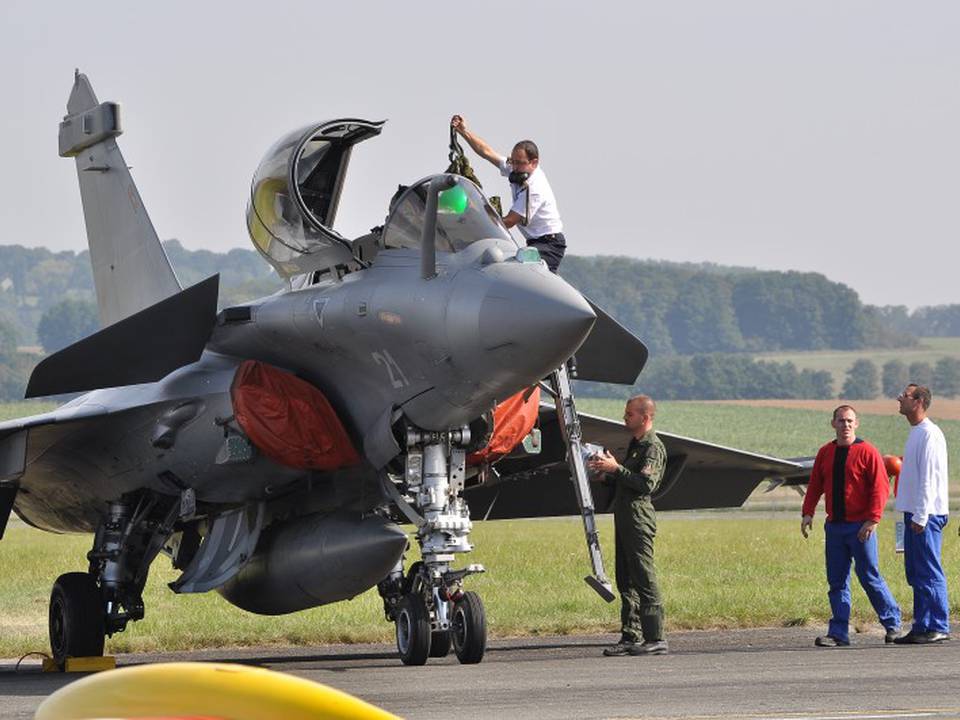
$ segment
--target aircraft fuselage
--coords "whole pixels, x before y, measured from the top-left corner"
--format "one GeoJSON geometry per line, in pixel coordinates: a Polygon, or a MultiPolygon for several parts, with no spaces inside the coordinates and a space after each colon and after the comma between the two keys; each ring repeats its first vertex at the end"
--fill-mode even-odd
{"type": "Polygon", "coordinates": [[[307,471],[285,467],[256,452],[248,461],[222,457],[225,437],[224,421],[233,415],[229,388],[240,360],[253,359],[292,369],[325,392],[357,446],[367,456],[363,467],[332,474],[351,488],[363,485],[357,477],[390,460],[391,422],[397,410],[423,430],[442,430],[467,424],[489,410],[494,403],[541,379],[585,338],[595,317],[580,294],[541,265],[505,259],[504,244],[491,239],[455,255],[443,255],[438,276],[428,281],[419,277],[419,252],[402,250],[381,251],[371,267],[332,281],[269,297],[222,313],[203,358],[156,383],[95,391],[74,402],[111,408],[111,419],[88,431],[82,425],[44,428],[32,434],[17,510],[26,520],[47,530],[92,532],[101,516],[104,503],[141,488],[173,496],[190,487],[199,502],[220,505],[270,499],[275,489],[310,475],[307,471]]]}

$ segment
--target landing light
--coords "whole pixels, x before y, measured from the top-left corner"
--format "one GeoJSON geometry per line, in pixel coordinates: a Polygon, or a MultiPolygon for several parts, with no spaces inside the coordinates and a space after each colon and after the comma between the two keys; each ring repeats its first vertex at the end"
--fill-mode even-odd
{"type": "Polygon", "coordinates": [[[459,184],[441,192],[438,198],[438,213],[461,215],[466,211],[469,203],[466,191],[459,184]]]}
{"type": "Polygon", "coordinates": [[[537,248],[528,246],[520,249],[517,251],[516,256],[517,261],[521,263],[539,263],[541,259],[540,253],[537,248]]]}

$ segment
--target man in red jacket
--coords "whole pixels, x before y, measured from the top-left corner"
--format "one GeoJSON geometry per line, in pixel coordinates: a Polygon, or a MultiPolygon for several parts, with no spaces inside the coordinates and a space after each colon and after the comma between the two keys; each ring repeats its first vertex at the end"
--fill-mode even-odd
{"type": "Polygon", "coordinates": [[[891,643],[900,633],[901,612],[879,570],[876,532],[889,492],[889,482],[880,453],[874,446],[857,437],[858,418],[853,407],[842,405],[835,409],[831,423],[836,432],[836,439],[821,447],[816,457],[803,504],[801,530],[804,537],[808,536],[816,506],[821,496],[825,495],[827,519],[825,525],[828,592],[832,613],[827,635],[816,638],[815,645],[823,647],[849,646],[848,628],[850,611],[849,579],[851,560],[855,561],[855,571],[861,584],[886,631],[885,641],[891,643]]]}

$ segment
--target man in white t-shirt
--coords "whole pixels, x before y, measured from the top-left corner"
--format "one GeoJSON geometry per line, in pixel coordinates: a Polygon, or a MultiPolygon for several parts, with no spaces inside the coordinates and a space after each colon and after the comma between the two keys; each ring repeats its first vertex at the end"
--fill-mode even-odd
{"type": "Polygon", "coordinates": [[[943,432],[926,415],[931,402],[931,393],[927,387],[909,384],[898,397],[900,414],[904,415],[911,427],[905,447],[895,507],[904,513],[905,534],[904,543],[904,559],[906,578],[914,593],[913,626],[909,633],[893,641],[897,644],[923,644],[938,643],[949,639],[949,608],[946,577],[941,563],[942,531],[948,520],[948,478],[947,449],[943,432]]]}
{"type": "Polygon", "coordinates": [[[502,220],[509,229],[516,226],[526,240],[528,246],[535,247],[552,272],[556,273],[566,248],[563,227],[551,186],[539,164],[539,151],[534,141],[524,140],[516,143],[508,159],[494,151],[489,144],[468,129],[464,117],[455,114],[451,120],[451,125],[467,142],[476,153],[497,167],[503,176],[509,179],[512,196],[512,206],[502,220]]]}

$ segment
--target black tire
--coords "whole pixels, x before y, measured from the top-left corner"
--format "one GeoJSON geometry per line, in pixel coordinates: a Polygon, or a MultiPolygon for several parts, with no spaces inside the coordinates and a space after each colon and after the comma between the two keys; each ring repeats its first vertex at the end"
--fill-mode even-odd
{"type": "Polygon", "coordinates": [[[421,595],[412,593],[404,596],[397,605],[395,622],[397,647],[403,664],[417,666],[425,664],[430,653],[431,635],[429,613],[425,601],[421,595]]]}
{"type": "Polygon", "coordinates": [[[467,592],[454,606],[451,630],[454,649],[458,659],[463,664],[475,664],[480,662],[484,656],[486,645],[486,628],[485,611],[479,596],[474,592],[467,592]]]}
{"type": "Polygon", "coordinates": [[[433,658],[441,658],[445,657],[449,654],[452,644],[451,632],[448,630],[446,631],[437,631],[431,633],[431,639],[429,656],[433,658]]]}
{"type": "Polygon", "coordinates": [[[52,655],[57,663],[62,666],[67,657],[90,657],[103,655],[105,638],[105,609],[101,593],[93,576],[87,573],[75,572],[61,575],[55,582],[51,593],[49,609],[49,632],[52,655]]]}

